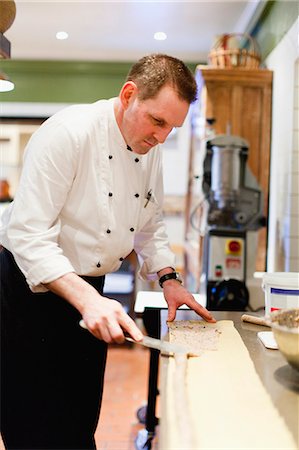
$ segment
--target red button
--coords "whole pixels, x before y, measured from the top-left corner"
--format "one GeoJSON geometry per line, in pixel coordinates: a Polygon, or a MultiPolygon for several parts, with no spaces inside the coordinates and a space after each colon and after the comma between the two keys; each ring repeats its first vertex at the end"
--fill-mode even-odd
{"type": "Polygon", "coordinates": [[[239,242],[237,241],[233,241],[229,242],[229,248],[230,252],[234,253],[238,253],[241,249],[241,246],[239,242]]]}

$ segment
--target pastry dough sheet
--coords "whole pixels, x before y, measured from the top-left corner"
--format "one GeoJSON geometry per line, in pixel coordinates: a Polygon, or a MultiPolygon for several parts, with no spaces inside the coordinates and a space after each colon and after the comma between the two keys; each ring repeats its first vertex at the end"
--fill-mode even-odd
{"type": "MultiPolygon", "coordinates": [[[[217,327],[221,334],[216,349],[204,351],[200,357],[193,357],[186,360],[171,358],[167,363],[166,375],[162,380],[162,394],[166,394],[161,404],[162,408],[161,427],[161,450],[271,450],[296,450],[297,446],[283,419],[275,408],[256,371],[245,344],[231,321],[224,320],[213,324],[208,324],[208,327],[217,327]]],[[[169,341],[175,332],[172,328],[169,341]]]]}

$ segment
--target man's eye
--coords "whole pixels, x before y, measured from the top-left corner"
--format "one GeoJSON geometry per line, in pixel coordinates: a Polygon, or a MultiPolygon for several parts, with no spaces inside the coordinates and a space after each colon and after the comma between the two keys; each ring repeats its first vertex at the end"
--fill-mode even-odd
{"type": "Polygon", "coordinates": [[[164,126],[164,121],[154,118],[153,119],[154,123],[159,126],[164,126]]]}

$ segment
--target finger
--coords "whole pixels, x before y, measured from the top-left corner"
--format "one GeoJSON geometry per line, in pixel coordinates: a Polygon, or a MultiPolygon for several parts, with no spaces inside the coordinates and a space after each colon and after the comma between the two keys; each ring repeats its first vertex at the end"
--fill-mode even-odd
{"type": "Polygon", "coordinates": [[[100,335],[102,340],[108,344],[112,343],[112,338],[109,331],[107,327],[101,327],[101,328],[100,332],[98,329],[98,335],[100,335]]]}
{"type": "Polygon", "coordinates": [[[144,338],[142,333],[136,325],[134,321],[125,313],[123,313],[120,318],[119,323],[122,328],[136,341],[140,341],[144,338]]]}
{"type": "Polygon", "coordinates": [[[171,303],[171,304],[168,305],[168,316],[167,320],[170,321],[171,321],[175,320],[176,316],[176,309],[177,311],[176,305],[171,303]]]}
{"type": "Polygon", "coordinates": [[[80,326],[83,328],[87,329],[90,333],[98,339],[103,341],[107,343],[111,343],[112,342],[112,338],[108,328],[107,327],[107,326],[100,325],[96,323],[91,326],[87,326],[85,322],[82,319],[80,322],[80,326]]]}
{"type": "Polygon", "coordinates": [[[192,297],[188,302],[184,303],[192,309],[203,318],[208,322],[213,323],[217,322],[216,321],[216,320],[212,315],[206,308],[201,305],[192,297]]]}
{"type": "Polygon", "coordinates": [[[113,322],[111,322],[107,323],[107,329],[110,335],[111,341],[110,343],[115,342],[113,343],[121,344],[125,341],[125,337],[122,329],[117,321],[113,322]]]}

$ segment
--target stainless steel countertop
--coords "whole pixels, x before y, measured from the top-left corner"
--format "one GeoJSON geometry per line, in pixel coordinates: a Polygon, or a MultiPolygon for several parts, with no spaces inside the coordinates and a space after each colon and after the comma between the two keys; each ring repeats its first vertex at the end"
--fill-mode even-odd
{"type": "MultiPolygon", "coordinates": [[[[241,321],[242,312],[231,312],[213,311],[214,317],[218,320],[232,320],[247,348],[255,366],[257,372],[265,388],[269,393],[274,404],[285,421],[293,436],[296,443],[299,449],[299,372],[292,368],[287,362],[278,350],[272,350],[265,348],[257,336],[257,332],[262,331],[270,331],[270,328],[252,324],[241,321]]],[[[181,310],[177,312],[176,320],[198,320],[198,315],[191,311],[181,310]]],[[[161,309],[161,336],[163,337],[167,332],[167,327],[166,323],[167,315],[167,311],[161,309]]],[[[254,315],[259,314],[248,313],[254,315]]]]}

